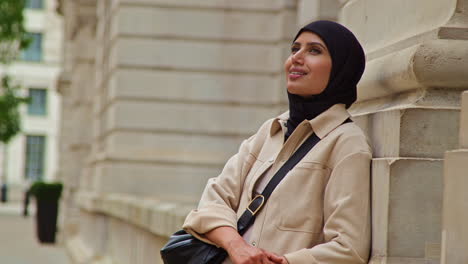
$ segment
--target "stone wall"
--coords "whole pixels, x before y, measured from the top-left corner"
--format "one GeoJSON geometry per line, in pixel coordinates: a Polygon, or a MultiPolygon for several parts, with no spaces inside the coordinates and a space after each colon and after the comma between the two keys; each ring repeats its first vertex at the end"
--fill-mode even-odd
{"type": "Polygon", "coordinates": [[[64,165],[62,172],[67,178],[65,229],[64,239],[74,262],[81,263],[101,260],[128,263],[143,263],[159,258],[158,249],[170,234],[179,229],[186,214],[196,205],[207,179],[217,175],[228,158],[235,153],[240,142],[254,133],[264,120],[286,110],[282,64],[287,54],[292,32],[296,31],[296,10],[294,1],[277,0],[247,1],[226,1],[212,0],[195,4],[187,0],[91,1],[62,1],[62,11],[67,21],[67,59],[62,77],[62,94],[65,98],[62,131],[63,165],[74,158],[74,165],[64,165]],[[76,128],[86,126],[85,131],[76,128]]]}
{"type": "MultiPolygon", "coordinates": [[[[154,263],[160,247],[171,233],[180,228],[185,216],[195,205],[208,178],[216,176],[242,140],[252,134],[264,120],[286,109],[282,67],[290,41],[299,26],[316,19],[338,20],[348,26],[364,44],[368,60],[367,68],[360,85],[358,102],[351,109],[354,119],[368,134],[374,149],[372,173],[373,235],[372,263],[440,263],[442,242],[455,243],[451,236],[442,236],[442,216],[447,235],[453,226],[449,204],[456,203],[443,193],[443,171],[456,170],[463,160],[443,162],[445,151],[458,148],[458,141],[453,131],[463,130],[468,122],[463,115],[460,127],[460,93],[468,88],[468,61],[466,28],[468,24],[467,1],[408,0],[338,0],[284,0],[232,1],[212,0],[196,3],[186,0],[64,0],[61,5],[66,23],[66,57],[61,85],[64,100],[61,143],[63,164],[61,172],[66,179],[66,206],[64,239],[74,263],[154,263]]],[[[441,255],[452,256],[450,249],[441,255]]],[[[461,142],[467,141],[461,132],[461,142]]]]}

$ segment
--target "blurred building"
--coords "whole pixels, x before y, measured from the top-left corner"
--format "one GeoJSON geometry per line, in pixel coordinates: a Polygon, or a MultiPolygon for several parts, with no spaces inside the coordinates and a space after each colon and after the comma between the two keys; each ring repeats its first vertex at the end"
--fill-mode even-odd
{"type": "MultiPolygon", "coordinates": [[[[466,252],[456,249],[468,236],[454,219],[454,212],[467,211],[466,194],[442,188],[466,183],[461,173],[467,170],[467,123],[468,107],[464,106],[460,118],[460,95],[468,86],[468,55],[467,51],[468,5],[467,0],[392,0],[246,0],[234,1],[214,0],[200,1],[178,0],[60,0],[60,9],[65,21],[64,49],[65,61],[58,88],[63,98],[59,171],[66,184],[64,206],[63,238],[74,263],[159,263],[159,250],[170,234],[179,229],[187,213],[195,207],[207,179],[216,176],[243,139],[254,133],[263,121],[287,109],[282,67],[291,40],[300,26],[317,19],[336,20],[348,26],[363,43],[367,56],[367,68],[359,87],[359,99],[351,110],[354,119],[368,134],[375,150],[372,171],[373,193],[373,246],[371,263],[467,263],[466,252]],[[444,152],[455,149],[447,157],[444,177],[444,152]]],[[[458,216],[465,220],[468,216],[464,213],[458,216]]]]}
{"type": "Polygon", "coordinates": [[[26,0],[25,21],[25,28],[29,32],[32,41],[29,47],[21,53],[19,60],[7,68],[0,69],[2,73],[6,71],[13,76],[13,80],[21,84],[24,88],[20,94],[31,97],[31,104],[21,106],[22,132],[13,139],[8,145],[7,174],[7,182],[9,189],[9,201],[18,201],[22,199],[24,190],[30,182],[37,180],[46,180],[50,181],[56,179],[57,166],[58,134],[60,111],[60,100],[56,88],[57,79],[61,70],[62,44],[63,29],[62,24],[62,18],[56,11],[56,0],[26,0]]]}

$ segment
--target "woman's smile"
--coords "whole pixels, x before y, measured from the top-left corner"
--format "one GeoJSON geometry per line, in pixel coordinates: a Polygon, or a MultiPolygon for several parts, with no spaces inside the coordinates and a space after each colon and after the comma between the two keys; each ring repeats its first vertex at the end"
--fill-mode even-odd
{"type": "Polygon", "coordinates": [[[289,74],[288,76],[289,80],[293,81],[302,77],[306,75],[307,75],[307,73],[306,71],[302,69],[297,67],[294,67],[290,69],[289,74]]]}

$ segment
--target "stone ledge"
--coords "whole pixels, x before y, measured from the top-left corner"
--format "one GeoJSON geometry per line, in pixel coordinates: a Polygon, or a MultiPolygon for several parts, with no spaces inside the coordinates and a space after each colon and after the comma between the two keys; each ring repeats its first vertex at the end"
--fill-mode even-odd
{"type": "Polygon", "coordinates": [[[109,257],[102,257],[93,255],[90,250],[86,247],[85,243],[82,241],[80,237],[76,236],[66,241],[65,247],[69,257],[73,263],[78,264],[111,264],[113,263],[109,257]]]}
{"type": "Polygon", "coordinates": [[[79,207],[84,210],[95,213],[102,213],[109,216],[117,218],[141,228],[156,235],[161,236],[168,237],[176,231],[180,229],[184,221],[187,214],[196,207],[196,204],[191,204],[165,201],[152,197],[138,197],[130,194],[112,193],[101,194],[90,192],[83,192],[77,193],[77,199],[79,207]]]}
{"type": "Polygon", "coordinates": [[[466,50],[467,41],[463,40],[445,40],[439,39],[430,41],[388,54],[370,61],[367,64],[367,69],[363,76],[359,86],[359,96],[358,101],[362,101],[392,96],[417,89],[432,87],[442,87],[446,89],[460,89],[468,86],[468,76],[465,70],[468,66],[468,54],[466,50]]]}

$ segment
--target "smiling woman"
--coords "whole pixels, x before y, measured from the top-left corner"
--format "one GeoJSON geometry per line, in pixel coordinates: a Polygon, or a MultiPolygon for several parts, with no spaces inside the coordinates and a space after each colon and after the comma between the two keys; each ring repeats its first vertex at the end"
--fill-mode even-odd
{"type": "Polygon", "coordinates": [[[230,159],[219,176],[209,180],[198,207],[187,216],[184,226],[185,231],[202,241],[226,249],[228,256],[223,263],[248,264],[262,263],[293,264],[328,263],[338,264],[367,263],[370,245],[370,170],[371,150],[366,137],[359,127],[352,122],[346,109],[356,100],[356,86],[363,72],[365,64],[364,52],[354,35],[342,25],[329,21],[317,21],[306,26],[298,32],[291,46],[291,54],[284,64],[287,81],[287,91],[290,111],[265,122],[255,135],[244,141],[237,154],[230,159]],[[318,143],[293,167],[286,170],[284,177],[278,185],[277,175],[282,173],[284,164],[295,159],[296,154],[315,137],[318,143]],[[277,182],[269,198],[263,198],[260,207],[250,208],[270,187],[272,182],[277,182]],[[246,232],[242,218],[249,210],[255,216],[246,232]]]}
{"type": "Polygon", "coordinates": [[[320,37],[314,33],[310,32],[303,32],[292,45],[291,50],[291,54],[285,63],[285,70],[287,77],[287,88],[288,92],[305,97],[309,97],[320,93],[325,90],[328,82],[332,66],[332,63],[330,55],[324,43],[320,37]]]}

